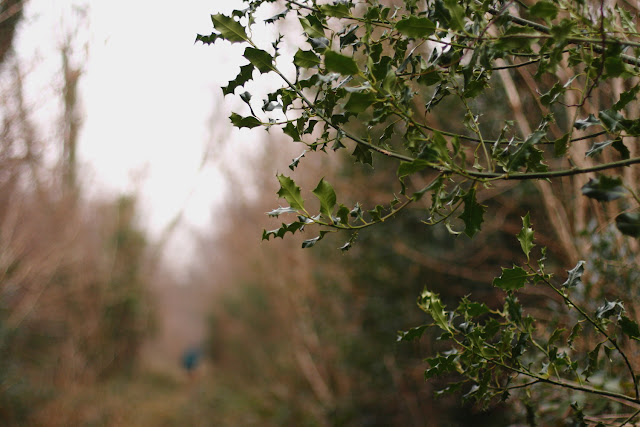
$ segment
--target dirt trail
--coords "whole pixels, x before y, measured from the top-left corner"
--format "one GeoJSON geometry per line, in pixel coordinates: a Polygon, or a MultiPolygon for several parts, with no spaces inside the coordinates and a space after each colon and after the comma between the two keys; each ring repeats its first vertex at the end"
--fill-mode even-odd
{"type": "Polygon", "coordinates": [[[194,346],[202,346],[206,340],[208,311],[211,305],[211,292],[199,286],[193,286],[176,284],[176,280],[156,280],[152,292],[156,307],[157,332],[145,346],[143,354],[143,363],[151,369],[183,374],[181,366],[181,358],[184,351],[194,346]]]}

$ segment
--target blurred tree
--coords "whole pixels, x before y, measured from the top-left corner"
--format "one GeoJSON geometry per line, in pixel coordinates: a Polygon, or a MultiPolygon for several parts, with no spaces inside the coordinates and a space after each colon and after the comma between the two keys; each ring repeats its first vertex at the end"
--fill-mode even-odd
{"type": "Polygon", "coordinates": [[[0,2],[0,41],[3,81],[12,83],[2,87],[0,110],[2,125],[0,144],[0,424],[10,426],[47,425],[79,425],[83,411],[65,401],[75,388],[93,385],[104,379],[130,373],[138,361],[140,348],[151,329],[151,303],[148,292],[149,274],[147,259],[148,244],[145,233],[138,223],[135,197],[125,196],[101,201],[84,199],[82,183],[76,181],[76,166],[73,153],[80,124],[77,88],[79,73],[69,60],[68,45],[62,45],[61,52],[65,86],[58,95],[65,112],[59,124],[61,138],[41,138],[41,131],[50,124],[36,121],[25,93],[25,82],[33,76],[25,72],[19,58],[7,54],[24,2],[0,2]],[[53,167],[44,158],[43,152],[59,152],[64,159],[53,167]],[[49,140],[54,147],[45,146],[49,140]]]}
{"type": "Polygon", "coordinates": [[[0,66],[4,61],[11,49],[16,29],[22,17],[22,11],[26,0],[2,0],[0,3],[0,66]]]}

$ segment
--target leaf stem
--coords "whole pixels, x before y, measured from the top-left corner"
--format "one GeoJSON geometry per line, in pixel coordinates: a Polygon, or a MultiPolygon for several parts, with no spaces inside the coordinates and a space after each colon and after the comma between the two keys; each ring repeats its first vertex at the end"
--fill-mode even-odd
{"type": "Polygon", "coordinates": [[[576,168],[544,172],[524,173],[496,173],[480,172],[468,170],[460,173],[467,177],[482,180],[522,180],[545,179],[572,176],[627,166],[640,163],[640,157],[630,158],[631,159],[622,160],[584,168],[576,168]]]}
{"type": "MultiPolygon", "coordinates": [[[[627,356],[618,344],[616,339],[612,338],[600,324],[594,320],[578,305],[573,302],[566,293],[561,291],[554,285],[543,275],[539,275],[541,280],[564,300],[567,306],[575,308],[580,314],[584,318],[606,338],[615,348],[622,357],[632,378],[636,400],[640,400],[640,395],[638,383],[635,372],[627,356]]],[[[527,264],[530,269],[535,272],[531,265],[527,264]]]]}
{"type": "Polygon", "coordinates": [[[499,361],[487,357],[469,347],[455,338],[452,338],[459,346],[483,359],[487,362],[501,367],[505,369],[534,379],[539,382],[583,392],[589,393],[611,398],[615,400],[620,400],[636,404],[640,404],[640,399],[631,397],[621,393],[618,393],[605,390],[600,390],[593,388],[571,383],[564,381],[560,381],[544,377],[527,370],[525,370],[511,366],[499,361]]]}
{"type": "Polygon", "coordinates": [[[636,417],[639,415],[640,415],[640,409],[638,409],[638,410],[627,418],[621,423],[619,427],[623,427],[624,426],[630,422],[636,417]]]}

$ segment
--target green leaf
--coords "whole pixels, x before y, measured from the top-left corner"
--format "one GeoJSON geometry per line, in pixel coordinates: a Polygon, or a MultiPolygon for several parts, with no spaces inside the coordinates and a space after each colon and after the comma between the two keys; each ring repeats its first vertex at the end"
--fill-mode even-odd
{"type": "Polygon", "coordinates": [[[594,143],[594,145],[585,153],[586,157],[592,157],[602,152],[607,146],[611,145],[615,142],[617,141],[622,142],[619,138],[615,140],[610,140],[599,142],[594,143]]]}
{"type": "Polygon", "coordinates": [[[456,310],[456,312],[465,314],[465,318],[471,318],[480,316],[489,312],[489,308],[484,303],[472,302],[466,297],[463,297],[461,302],[456,310]]]}
{"type": "Polygon", "coordinates": [[[232,94],[238,86],[243,86],[247,82],[252,79],[253,69],[254,71],[254,65],[250,63],[240,67],[240,71],[234,80],[230,81],[226,87],[222,87],[223,95],[232,94]]]}
{"type": "Polygon", "coordinates": [[[553,345],[558,341],[562,339],[562,335],[567,330],[563,328],[558,328],[553,331],[553,332],[549,338],[547,344],[547,348],[551,347],[553,345]]]}
{"type": "Polygon", "coordinates": [[[407,176],[411,175],[424,169],[429,166],[429,162],[425,160],[421,159],[417,159],[411,162],[401,162],[398,168],[397,172],[398,178],[402,179],[407,176]]]}
{"type": "Polygon", "coordinates": [[[208,45],[210,44],[214,44],[217,39],[220,38],[220,34],[214,33],[209,34],[211,35],[205,35],[197,34],[196,38],[196,42],[199,41],[203,43],[208,45]]]}
{"type": "Polygon", "coordinates": [[[582,275],[584,272],[584,267],[585,261],[580,260],[574,268],[568,271],[568,279],[561,285],[564,287],[574,287],[582,284],[581,279],[582,275]]]}
{"type": "Polygon", "coordinates": [[[273,230],[268,231],[263,229],[262,240],[270,240],[270,237],[279,238],[284,238],[287,232],[293,233],[294,235],[296,231],[300,231],[303,228],[305,224],[304,222],[296,221],[288,224],[283,223],[280,228],[273,230]]]}
{"type": "Polygon", "coordinates": [[[443,185],[444,181],[442,176],[440,175],[428,185],[414,193],[413,194],[411,198],[415,201],[419,201],[424,195],[425,193],[434,189],[439,189],[443,187],[443,185]]]}
{"type": "Polygon", "coordinates": [[[244,117],[241,116],[236,113],[232,113],[230,117],[232,124],[236,127],[240,129],[244,127],[251,129],[255,127],[261,126],[263,124],[257,118],[252,116],[244,117]]]}
{"type": "Polygon", "coordinates": [[[280,184],[280,188],[277,193],[278,196],[283,198],[290,204],[291,208],[298,210],[304,210],[304,201],[301,196],[301,192],[300,189],[291,178],[290,178],[281,174],[276,176],[280,184]]]}
{"type": "Polygon", "coordinates": [[[521,51],[531,51],[531,45],[538,42],[538,38],[533,37],[540,34],[533,28],[529,27],[511,26],[506,30],[501,38],[496,41],[495,48],[500,50],[507,51],[515,49],[521,51]]]}
{"type": "Polygon", "coordinates": [[[336,195],[334,190],[332,186],[322,178],[319,182],[317,187],[311,192],[316,196],[320,202],[320,211],[327,219],[331,220],[334,207],[336,203],[336,195]]]}
{"type": "Polygon", "coordinates": [[[304,51],[299,48],[294,57],[293,63],[298,67],[307,69],[315,67],[319,65],[321,61],[319,57],[312,51],[304,51]]]}
{"type": "Polygon", "coordinates": [[[589,114],[587,118],[578,120],[575,122],[573,126],[578,130],[583,130],[591,126],[601,124],[600,120],[596,118],[593,114],[589,114]]]}
{"type": "Polygon", "coordinates": [[[637,85],[627,91],[625,91],[620,94],[620,98],[612,107],[613,110],[618,111],[622,110],[626,105],[635,100],[637,95],[640,90],[640,85],[637,85]]]}
{"type": "Polygon", "coordinates": [[[464,30],[464,25],[465,21],[464,19],[465,15],[465,11],[463,7],[459,4],[457,0],[444,0],[444,3],[451,17],[449,24],[452,29],[462,31],[464,30]]]}
{"type": "Polygon", "coordinates": [[[346,111],[355,113],[359,113],[363,112],[368,108],[375,102],[376,98],[375,94],[369,91],[367,92],[352,92],[347,102],[344,107],[346,111]]]}
{"type": "Polygon", "coordinates": [[[478,232],[480,231],[484,213],[486,209],[483,205],[479,204],[476,200],[476,189],[472,188],[462,199],[464,202],[464,209],[459,218],[463,220],[465,224],[465,228],[464,232],[467,236],[472,237],[478,232]]]}
{"type": "Polygon", "coordinates": [[[397,336],[397,341],[412,341],[421,338],[425,331],[429,326],[427,325],[422,325],[417,327],[412,328],[406,331],[398,331],[397,336]]]}
{"type": "Polygon", "coordinates": [[[312,38],[308,39],[308,41],[311,45],[313,50],[319,52],[324,52],[329,46],[329,41],[327,38],[323,37],[320,37],[316,38],[312,38]]]}
{"type": "Polygon", "coordinates": [[[299,18],[299,21],[301,24],[305,33],[306,33],[309,38],[324,38],[325,36],[323,27],[321,22],[313,15],[307,15],[309,16],[299,18]]]}
{"type": "Polygon", "coordinates": [[[637,212],[633,213],[622,213],[616,217],[616,226],[622,234],[637,238],[640,237],[640,213],[637,212]]]}
{"type": "Polygon", "coordinates": [[[569,335],[567,343],[570,348],[573,348],[573,343],[577,337],[581,334],[583,327],[581,322],[577,322],[573,327],[569,335]]]}
{"type": "Polygon", "coordinates": [[[544,171],[548,168],[542,162],[541,151],[534,146],[546,135],[546,132],[542,130],[537,130],[530,135],[522,144],[520,144],[514,153],[510,155],[507,164],[507,171],[515,171],[524,166],[526,166],[527,170],[538,171],[544,171]]]}
{"type": "Polygon", "coordinates": [[[550,2],[546,1],[537,1],[529,8],[529,12],[532,16],[544,19],[555,19],[558,13],[558,9],[556,5],[550,2]]]}
{"type": "Polygon", "coordinates": [[[294,123],[292,122],[288,122],[287,125],[282,128],[284,134],[288,135],[289,136],[295,141],[301,141],[301,137],[299,133],[298,129],[294,123]]]}
{"type": "Polygon", "coordinates": [[[341,224],[347,225],[349,222],[349,215],[350,211],[347,207],[342,204],[340,204],[340,205],[337,212],[337,216],[339,219],[341,224]]]}
{"type": "Polygon", "coordinates": [[[215,29],[220,32],[220,37],[232,43],[245,42],[249,40],[243,26],[232,18],[221,14],[218,14],[210,16],[215,29]]]}
{"type": "Polygon", "coordinates": [[[557,157],[562,157],[566,154],[568,149],[569,139],[570,134],[566,132],[563,136],[554,141],[554,156],[557,157]]]}
{"type": "Polygon", "coordinates": [[[264,22],[269,24],[278,21],[278,20],[283,18],[286,17],[286,16],[290,10],[291,9],[285,9],[279,13],[271,17],[264,20],[264,22]]]}
{"type": "Polygon", "coordinates": [[[618,321],[618,325],[619,324],[623,333],[631,338],[636,339],[640,338],[640,328],[637,322],[629,318],[625,315],[621,315],[618,321]]]}
{"type": "Polygon", "coordinates": [[[262,73],[266,73],[270,71],[274,70],[273,61],[273,57],[267,52],[263,50],[250,47],[247,47],[244,52],[243,56],[252,64],[262,73]]]}
{"type": "Polygon", "coordinates": [[[325,67],[327,71],[334,72],[338,73],[342,75],[356,75],[359,73],[359,69],[355,60],[351,57],[346,56],[330,50],[325,53],[325,67]]]}
{"type": "Polygon", "coordinates": [[[617,139],[613,141],[612,147],[617,150],[622,158],[623,159],[629,159],[630,157],[630,153],[629,149],[625,146],[621,138],[617,138],[617,139]]]}
{"type": "Polygon", "coordinates": [[[319,5],[318,7],[326,16],[340,18],[346,18],[351,16],[348,4],[343,3],[319,5]]]}
{"type": "Polygon", "coordinates": [[[519,240],[521,247],[528,260],[531,249],[536,245],[533,243],[534,237],[534,232],[531,226],[529,214],[528,212],[522,219],[523,227],[519,234],[517,235],[517,239],[519,240]]]}
{"type": "Polygon", "coordinates": [[[588,352],[587,363],[586,367],[582,373],[586,381],[589,377],[593,374],[597,368],[598,362],[598,356],[600,348],[602,345],[602,343],[598,343],[592,351],[588,352]]]}
{"type": "Polygon", "coordinates": [[[418,299],[418,306],[432,317],[436,325],[447,332],[451,332],[451,328],[448,322],[448,317],[443,305],[439,297],[439,295],[431,292],[426,289],[425,288],[418,299]]]}
{"type": "Polygon", "coordinates": [[[383,213],[384,209],[382,205],[375,205],[377,206],[373,209],[367,211],[371,216],[374,221],[378,222],[382,222],[383,220],[383,213]]]}
{"type": "Polygon", "coordinates": [[[273,217],[277,217],[282,214],[289,213],[295,213],[299,212],[297,210],[290,207],[280,207],[278,208],[273,210],[267,213],[268,216],[273,217]]]}
{"type": "Polygon", "coordinates": [[[502,268],[502,272],[500,277],[493,280],[493,285],[502,289],[508,291],[516,290],[523,287],[527,282],[530,276],[525,270],[517,266],[515,266],[511,269],[502,268]]]}
{"type": "Polygon", "coordinates": [[[610,302],[612,301],[605,300],[605,304],[597,308],[595,315],[597,319],[601,319],[608,318],[614,315],[618,315],[624,312],[624,308],[621,301],[616,301],[610,302]]]}
{"type": "Polygon", "coordinates": [[[322,232],[321,230],[319,236],[316,237],[311,239],[305,240],[302,243],[302,248],[304,249],[313,247],[317,242],[321,240],[328,231],[324,230],[322,232]]]}
{"type": "Polygon", "coordinates": [[[623,74],[626,70],[625,65],[620,56],[608,56],[605,60],[605,64],[604,62],[606,72],[609,77],[618,77],[623,74]]]}
{"type": "Polygon", "coordinates": [[[305,150],[297,157],[292,160],[288,167],[293,171],[298,165],[300,161],[305,155],[308,152],[305,150]]]}
{"type": "Polygon", "coordinates": [[[622,184],[622,180],[618,177],[611,177],[604,175],[598,175],[595,179],[591,178],[581,189],[583,195],[601,201],[606,201],[606,202],[618,199],[627,195],[627,191],[622,184]]]}
{"type": "Polygon", "coordinates": [[[398,31],[402,34],[408,37],[418,39],[427,37],[433,34],[436,29],[436,25],[428,19],[423,17],[411,16],[401,20],[396,23],[395,28],[398,31]]]}
{"type": "Polygon", "coordinates": [[[522,320],[522,306],[519,301],[517,297],[512,294],[508,294],[505,299],[505,311],[513,321],[517,324],[521,324],[522,320]]]}
{"type": "Polygon", "coordinates": [[[540,101],[543,105],[548,106],[556,102],[561,95],[565,93],[566,88],[558,82],[552,87],[550,91],[540,96],[540,101]]]}
{"type": "Polygon", "coordinates": [[[602,123],[607,129],[610,132],[615,132],[626,129],[624,123],[623,125],[624,117],[620,113],[614,110],[603,110],[599,112],[598,116],[602,123]]]}
{"type": "Polygon", "coordinates": [[[361,144],[357,144],[352,154],[356,158],[356,162],[372,165],[372,154],[370,150],[366,147],[361,144]]]}

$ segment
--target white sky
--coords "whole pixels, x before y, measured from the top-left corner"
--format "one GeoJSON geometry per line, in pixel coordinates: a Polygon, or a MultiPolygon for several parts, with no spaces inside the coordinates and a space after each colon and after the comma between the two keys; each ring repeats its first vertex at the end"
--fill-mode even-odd
{"type": "Polygon", "coordinates": [[[80,61],[84,55],[81,48],[84,42],[89,46],[81,88],[84,123],[78,149],[83,173],[96,191],[137,191],[141,197],[146,226],[155,233],[163,229],[178,211],[184,207],[188,224],[196,226],[210,225],[211,205],[223,196],[223,182],[213,163],[199,173],[200,164],[207,145],[229,132],[210,127],[212,112],[222,128],[228,127],[230,96],[223,107],[220,87],[235,77],[239,66],[247,61],[241,57],[242,46],[218,42],[215,47],[194,43],[196,33],[209,34],[212,30],[210,14],[227,13],[241,5],[239,0],[192,0],[177,2],[150,0],[29,0],[26,16],[17,45],[18,54],[32,65],[31,73],[37,75],[30,88],[36,107],[35,116],[50,116],[56,112],[56,105],[50,105],[54,89],[48,88],[52,80],[61,83],[58,73],[60,56],[56,49],[66,31],[78,25],[71,12],[73,5],[88,5],[88,22],[78,27],[77,45],[80,61]]]}
{"type": "MultiPolygon", "coordinates": [[[[199,177],[200,163],[211,133],[208,122],[214,108],[222,99],[219,87],[235,76],[240,59],[230,46],[216,46],[215,50],[194,43],[196,33],[209,33],[212,29],[209,15],[214,12],[211,1],[168,2],[144,0],[103,1],[91,2],[90,15],[92,40],[85,82],[85,99],[86,121],[80,148],[81,156],[93,165],[100,180],[121,189],[131,185],[131,175],[141,173],[144,179],[141,194],[146,204],[150,205],[150,225],[154,231],[164,226],[183,205],[187,194],[195,190],[187,214],[189,221],[205,225],[209,220],[209,207],[221,184],[215,172],[209,168],[199,177]]],[[[229,6],[234,1],[224,1],[229,6]]]]}

